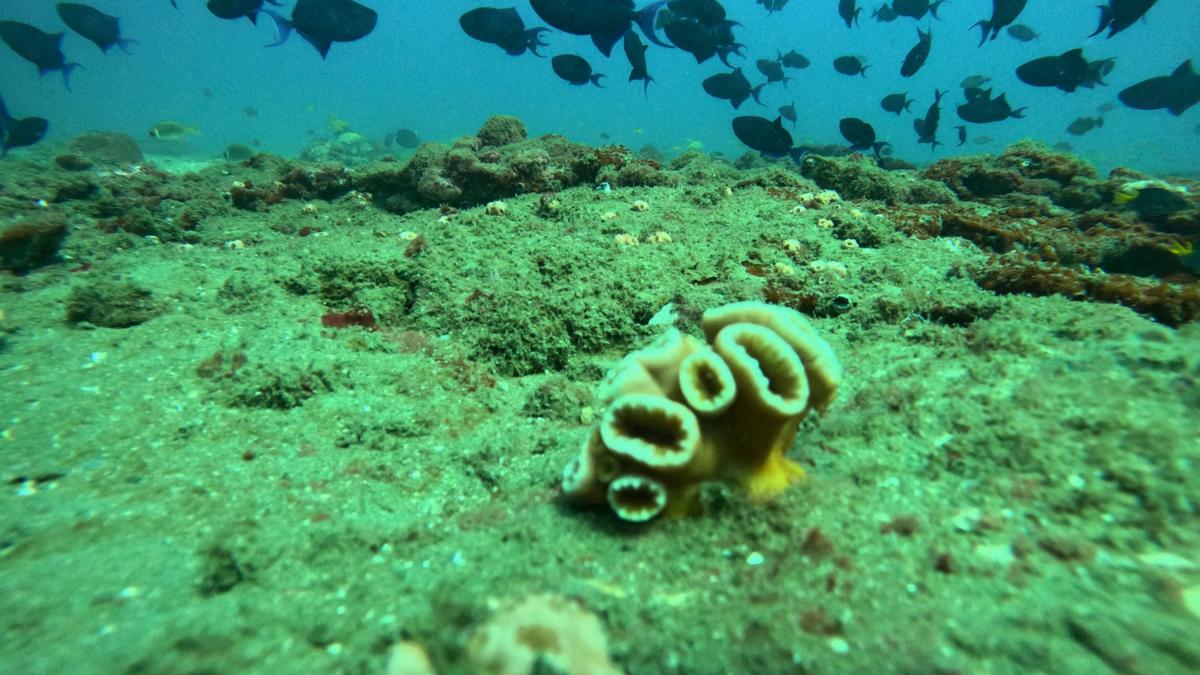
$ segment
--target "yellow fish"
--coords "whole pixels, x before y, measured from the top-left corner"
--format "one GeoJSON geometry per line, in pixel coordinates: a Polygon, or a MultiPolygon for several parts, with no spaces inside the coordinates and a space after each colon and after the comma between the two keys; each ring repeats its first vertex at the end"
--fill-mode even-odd
{"type": "Polygon", "coordinates": [[[151,127],[148,133],[149,137],[160,140],[180,140],[198,133],[198,128],[194,126],[172,121],[160,121],[151,127]]]}

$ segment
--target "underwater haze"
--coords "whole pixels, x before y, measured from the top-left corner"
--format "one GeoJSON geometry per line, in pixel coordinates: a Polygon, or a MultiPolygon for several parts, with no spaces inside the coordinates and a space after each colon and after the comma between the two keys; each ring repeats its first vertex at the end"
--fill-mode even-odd
{"type": "MultiPolygon", "coordinates": [[[[80,36],[68,32],[63,47],[67,60],[83,63],[67,92],[56,72],[39,78],[32,66],[7,49],[0,49],[0,74],[8,107],[50,119],[50,138],[64,139],[87,130],[121,131],[142,139],[156,121],[173,120],[200,128],[184,148],[170,142],[159,151],[218,155],[227,144],[260,141],[263,149],[290,156],[311,141],[310,132],[326,133],[329,114],[376,139],[398,128],[411,128],[424,139],[447,141],[477,127],[488,115],[501,112],[521,117],[534,134],[557,133],[585,143],[618,142],[636,150],[648,143],[669,154],[699,142],[705,149],[736,157],[745,150],[732,135],[729,122],[736,115],[776,116],[777,107],[795,103],[797,142],[841,144],[837,120],[855,116],[875,125],[879,139],[893,143],[895,156],[921,165],[957,153],[997,150],[1022,137],[1072,145],[1077,153],[1104,168],[1125,165],[1148,171],[1193,174],[1200,141],[1195,110],[1176,118],[1163,111],[1141,111],[1120,107],[1104,115],[1105,125],[1079,138],[1065,132],[1074,119],[1093,116],[1125,86],[1172,71],[1186,59],[1200,57],[1200,2],[1161,0],[1136,24],[1112,38],[1093,36],[1100,14],[1092,1],[1030,2],[1017,21],[1035,29],[1042,37],[1024,44],[1004,33],[980,47],[975,22],[991,14],[987,0],[946,1],[932,17],[880,23],[869,15],[878,3],[861,2],[864,11],[853,29],[841,22],[835,0],[794,0],[772,14],[751,0],[725,2],[746,58],[730,57],[755,85],[764,80],[753,62],[795,49],[812,61],[808,69],[787,71],[794,81],[765,87],[762,107],[749,100],[735,113],[727,102],[706,96],[699,83],[706,77],[727,70],[716,57],[698,65],[690,54],[651,45],[646,57],[654,81],[645,94],[641,82],[628,82],[629,66],[619,44],[607,59],[586,38],[550,30],[542,54],[578,53],[605,75],[604,88],[571,86],[554,76],[548,58],[507,56],[495,46],[471,40],[458,26],[458,16],[481,3],[462,0],[378,3],[379,24],[372,34],[356,42],[335,45],[326,60],[298,39],[267,50],[275,35],[268,19],[225,21],[212,16],[199,0],[135,2],[106,1],[94,6],[121,17],[123,34],[137,41],[128,55],[115,49],[106,57],[80,36]],[[1015,77],[1015,67],[1035,57],[1061,53],[1082,46],[1087,59],[1116,58],[1106,85],[1071,92],[1025,86],[1015,77]],[[959,82],[973,74],[987,75],[1015,108],[1026,107],[1025,118],[971,126],[967,146],[956,149],[954,106],[964,102],[959,82]],[[936,89],[947,90],[937,151],[917,143],[911,119],[923,115],[936,89]],[[933,45],[927,64],[912,78],[901,78],[898,66],[917,39],[917,28],[933,30],[933,45]],[[860,54],[870,64],[865,78],[840,75],[831,66],[834,57],[860,54]],[[898,117],[879,109],[882,96],[904,90],[915,101],[910,112],[898,117]],[[247,105],[259,110],[254,119],[242,114],[247,105]],[[994,142],[980,147],[973,139],[988,136],[994,142]]],[[[37,25],[52,33],[63,29],[51,2],[8,0],[3,17],[37,25]]],[[[527,27],[545,25],[526,2],[515,4],[527,27]]]]}

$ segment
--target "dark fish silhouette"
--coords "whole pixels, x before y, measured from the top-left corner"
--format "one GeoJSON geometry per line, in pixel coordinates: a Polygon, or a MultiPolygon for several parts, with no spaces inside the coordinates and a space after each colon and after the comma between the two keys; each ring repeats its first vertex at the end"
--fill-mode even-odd
{"type": "Polygon", "coordinates": [[[673,14],[689,16],[708,26],[716,26],[726,22],[726,13],[725,9],[718,0],[669,0],[667,7],[673,14]]]}
{"type": "Polygon", "coordinates": [[[768,10],[768,14],[781,10],[787,4],[788,0],[757,0],[758,4],[763,5],[768,10]]]}
{"type": "Polygon", "coordinates": [[[547,45],[541,39],[540,34],[549,30],[543,27],[527,29],[515,8],[500,9],[485,7],[481,7],[468,11],[459,17],[460,26],[467,35],[482,42],[493,44],[500,47],[509,55],[518,56],[528,51],[540,56],[537,49],[547,45]]]}
{"type": "Polygon", "coordinates": [[[934,3],[929,0],[894,0],[892,4],[892,8],[895,13],[900,16],[904,16],[916,19],[920,19],[927,13],[931,14],[934,18],[940,19],[937,14],[937,9],[946,0],[936,0],[934,3]]]}
{"type": "Polygon", "coordinates": [[[908,112],[911,105],[914,101],[907,98],[907,92],[897,93],[886,96],[881,100],[881,105],[882,109],[900,116],[902,112],[908,112]]]}
{"type": "Polygon", "coordinates": [[[410,129],[402,128],[394,132],[391,137],[395,144],[401,147],[409,149],[417,147],[420,143],[420,139],[418,134],[410,129]]]}
{"type": "Polygon", "coordinates": [[[605,76],[600,73],[593,73],[590,63],[578,55],[570,54],[563,54],[552,57],[551,62],[554,72],[562,79],[573,85],[585,85],[590,83],[600,88],[599,80],[605,76]]]}
{"type": "Polygon", "coordinates": [[[945,93],[935,89],[935,101],[930,105],[924,118],[918,118],[913,121],[913,127],[918,136],[918,143],[927,143],[931,144],[931,150],[935,150],[937,146],[942,144],[935,138],[940,122],[940,102],[945,93]]]}
{"type": "Polygon", "coordinates": [[[766,59],[758,59],[756,62],[756,67],[761,74],[767,78],[767,83],[784,82],[786,87],[786,81],[792,79],[785,75],[782,62],[782,56],[774,60],[766,59]]]}
{"type": "Polygon", "coordinates": [[[692,54],[698,63],[702,63],[717,54],[725,65],[729,66],[728,55],[732,53],[740,55],[743,46],[735,40],[732,29],[737,23],[730,20],[724,20],[714,25],[710,25],[695,17],[666,10],[660,13],[657,23],[671,43],[682,50],[692,54]]]}
{"type": "Polygon", "coordinates": [[[631,67],[629,81],[641,80],[644,84],[644,94],[648,89],[648,85],[654,78],[649,75],[645,54],[648,48],[633,30],[628,30],[624,37],[623,48],[631,67]]]}
{"type": "Polygon", "coordinates": [[[857,22],[862,9],[857,6],[857,0],[839,0],[838,9],[839,14],[846,24],[849,29],[857,22]]]}
{"type": "Polygon", "coordinates": [[[839,129],[842,135],[850,144],[850,151],[860,151],[871,150],[878,158],[881,154],[881,150],[891,144],[876,140],[876,132],[870,124],[858,118],[842,118],[839,123],[839,129]]]}
{"type": "Polygon", "coordinates": [[[917,44],[913,46],[906,56],[902,64],[900,72],[903,77],[910,77],[916,74],[925,63],[929,55],[931,47],[931,30],[927,31],[921,31],[918,27],[918,40],[917,44]]]}
{"type": "Polygon", "coordinates": [[[1130,86],[1119,93],[1118,99],[1128,107],[1145,110],[1167,109],[1173,116],[1178,116],[1200,101],[1200,77],[1193,68],[1190,58],[1176,68],[1171,75],[1151,78],[1130,86]]]}
{"type": "Polygon", "coordinates": [[[105,53],[115,45],[128,53],[128,47],[133,41],[121,37],[119,17],[111,16],[84,4],[63,2],[57,4],[56,8],[60,17],[71,30],[94,43],[105,53]]]}
{"type": "Polygon", "coordinates": [[[791,69],[803,69],[809,67],[811,64],[810,60],[793,49],[787,53],[782,55],[781,60],[783,67],[791,69]]]}
{"type": "Polygon", "coordinates": [[[959,141],[956,147],[961,147],[967,143],[967,128],[965,125],[955,126],[959,141]]]}
{"type": "Polygon", "coordinates": [[[632,24],[636,23],[643,34],[649,41],[660,46],[670,47],[656,37],[654,26],[655,16],[668,0],[658,0],[635,12],[633,0],[530,0],[531,6],[541,19],[553,27],[573,35],[589,36],[597,48],[606,56],[610,55],[613,47],[623,36],[632,24]]]}
{"type": "Polygon", "coordinates": [[[333,42],[352,42],[367,36],[376,28],[378,16],[376,11],[353,0],[297,0],[289,20],[269,9],[261,9],[273,19],[279,32],[279,40],[271,46],[276,46],[285,42],[293,30],[314,47],[325,58],[333,42]]]}
{"type": "Polygon", "coordinates": [[[885,2],[873,11],[872,18],[876,18],[877,22],[886,23],[895,21],[899,16],[891,6],[885,2]]]}
{"type": "Polygon", "coordinates": [[[1089,132],[1094,129],[1102,127],[1104,122],[1103,117],[1098,116],[1096,117],[1081,117],[1076,119],[1067,127],[1066,131],[1071,134],[1077,136],[1081,136],[1089,132]]]}
{"type": "Polygon", "coordinates": [[[776,158],[788,155],[792,149],[792,136],[782,127],[782,120],[779,116],[773,121],[761,117],[751,116],[735,117],[731,124],[735,135],[742,143],[766,156],[776,158]]]}
{"type": "Polygon", "coordinates": [[[738,109],[746,99],[752,97],[761,105],[759,98],[761,91],[766,84],[762,84],[752,87],[740,67],[728,73],[720,73],[706,78],[702,83],[703,90],[713,97],[729,101],[734,109],[738,109]]]}
{"type": "Polygon", "coordinates": [[[31,117],[19,119],[10,116],[2,99],[0,99],[0,138],[3,142],[0,146],[0,156],[4,156],[11,148],[25,147],[35,144],[43,138],[48,128],[48,120],[38,117],[31,117]]]}
{"type": "Polygon", "coordinates": [[[992,18],[979,21],[974,26],[983,28],[980,43],[980,47],[989,39],[994,40],[1003,28],[1011,24],[1023,10],[1027,4],[1027,0],[993,0],[992,18]]]}
{"type": "Polygon", "coordinates": [[[1107,37],[1110,38],[1133,25],[1155,4],[1157,0],[1109,0],[1108,4],[1099,6],[1101,13],[1099,26],[1089,37],[1100,34],[1107,28],[1109,32],[1107,37]]]}
{"type": "Polygon", "coordinates": [[[1015,24],[1008,27],[1006,31],[1008,35],[1021,42],[1029,42],[1037,39],[1041,36],[1035,30],[1027,25],[1021,24],[1015,24]]]}
{"type": "Polygon", "coordinates": [[[833,64],[836,71],[842,74],[850,76],[859,75],[865,78],[865,71],[869,66],[863,63],[860,57],[847,55],[835,58],[833,64]]]}
{"type": "Polygon", "coordinates": [[[1042,57],[1032,60],[1018,67],[1016,73],[1021,81],[1032,86],[1047,87],[1055,87],[1067,92],[1074,92],[1078,87],[1093,88],[1097,85],[1105,85],[1103,78],[1115,67],[1115,60],[1111,58],[1090,62],[1085,59],[1081,48],[1075,48],[1060,55],[1042,57]]]}
{"type": "Polygon", "coordinates": [[[1006,99],[1006,94],[993,98],[991,89],[969,88],[964,90],[967,102],[957,107],[957,115],[964,121],[978,124],[999,122],[1011,118],[1023,118],[1025,107],[1013,109],[1006,99]]]}
{"type": "MultiPolygon", "coordinates": [[[[263,10],[264,0],[208,0],[207,5],[208,10],[216,17],[228,20],[246,18],[252,23],[257,24],[258,13],[263,10]]],[[[268,0],[272,5],[283,6],[281,2],[274,0],[268,0]]]]}
{"type": "Polygon", "coordinates": [[[40,75],[57,70],[62,72],[64,84],[70,90],[69,78],[72,71],[82,66],[76,63],[66,63],[61,48],[61,43],[64,33],[48,34],[33,26],[17,21],[0,21],[0,38],[17,54],[37,67],[40,75]]]}
{"type": "Polygon", "coordinates": [[[797,116],[794,102],[787,105],[779,107],[778,111],[781,117],[791,122],[794,130],[798,117],[797,116]]]}

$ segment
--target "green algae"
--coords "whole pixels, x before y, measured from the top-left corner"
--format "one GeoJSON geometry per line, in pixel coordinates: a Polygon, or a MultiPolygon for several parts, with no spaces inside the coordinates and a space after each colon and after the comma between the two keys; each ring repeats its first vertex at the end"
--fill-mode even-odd
{"type": "MultiPolygon", "coordinates": [[[[5,468],[0,523],[4,669],[23,673],[383,672],[388,646],[403,639],[424,643],[443,673],[466,673],[465,637],[488,613],[489,601],[545,591],[576,596],[605,620],[614,660],[630,673],[953,672],[1028,673],[1187,672],[1200,666],[1186,592],[1200,582],[1194,411],[1200,407],[1200,329],[1163,327],[1121,306],[987,292],[972,280],[988,254],[962,238],[908,236],[884,201],[845,201],[802,209],[794,195],[822,187],[789,170],[770,167],[743,171],[694,153],[670,168],[677,185],[596,191],[590,186],[506,198],[507,213],[489,216],[482,206],[391,213],[346,193],[306,210],[296,199],[245,211],[223,204],[232,180],[265,181],[269,173],[225,176],[216,168],[183,180],[153,177],[204,216],[161,243],[76,226],[65,245],[69,255],[94,267],[73,274],[70,262],[2,281],[0,454],[5,468]],[[708,306],[768,296],[810,304],[846,369],[845,388],[826,415],[805,422],[789,455],[806,466],[809,479],[768,505],[756,505],[716,484],[705,491],[706,515],[631,528],[561,502],[557,477],[588,434],[594,386],[621,356],[658,336],[667,305],[687,332],[708,306]],[[112,274],[137,281],[163,308],[151,319],[81,330],[65,320],[73,297],[112,274]],[[370,310],[378,328],[324,326],[326,312],[370,310]]],[[[925,177],[871,173],[864,196],[906,200],[925,177]]]]}

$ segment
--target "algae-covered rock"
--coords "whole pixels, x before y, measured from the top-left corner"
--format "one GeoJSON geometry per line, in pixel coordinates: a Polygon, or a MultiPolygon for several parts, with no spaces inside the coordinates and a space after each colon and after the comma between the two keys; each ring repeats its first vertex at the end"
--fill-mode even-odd
{"type": "Polygon", "coordinates": [[[587,146],[574,143],[560,136],[549,135],[533,140],[523,140],[498,147],[486,144],[481,136],[468,136],[457,139],[451,146],[435,143],[423,144],[403,167],[385,163],[372,165],[357,172],[353,181],[356,188],[372,195],[375,201],[388,210],[401,213],[424,207],[478,205],[524,193],[557,191],[594,181],[599,167],[587,146]]]}
{"type": "Polygon", "coordinates": [[[1035,141],[1021,141],[1010,146],[999,156],[984,155],[948,158],[938,161],[923,172],[925,178],[945,183],[961,200],[982,200],[1016,194],[1043,196],[1049,198],[1054,204],[1075,210],[1084,210],[1098,207],[1104,200],[1105,185],[1097,179],[1096,170],[1091,165],[1075,156],[1059,152],[1035,141]]]}
{"type": "Polygon", "coordinates": [[[0,230],[0,269],[19,274],[50,263],[56,259],[59,248],[67,232],[67,224],[60,216],[49,218],[30,218],[19,221],[0,230]]]}
{"type": "Polygon", "coordinates": [[[92,132],[80,134],[68,141],[68,149],[73,156],[94,165],[113,167],[121,167],[141,163],[144,159],[142,152],[134,139],[126,134],[113,132],[92,132]]]}
{"type": "Polygon", "coordinates": [[[945,186],[905,171],[888,171],[879,167],[873,159],[857,155],[841,157],[829,157],[810,155],[802,162],[801,173],[823,189],[834,190],[846,199],[873,199],[891,204],[910,203],[949,203],[955,197],[945,186]]]}
{"type": "Polygon", "coordinates": [[[141,324],[162,312],[162,306],[155,300],[151,291],[129,280],[114,278],[99,278],[87,284],[73,287],[67,301],[66,320],[71,323],[85,323],[108,328],[125,328],[141,324]]]}
{"type": "Polygon", "coordinates": [[[495,115],[487,119],[476,135],[484,146],[502,146],[526,140],[527,132],[525,125],[516,117],[505,115],[495,115]]]}

